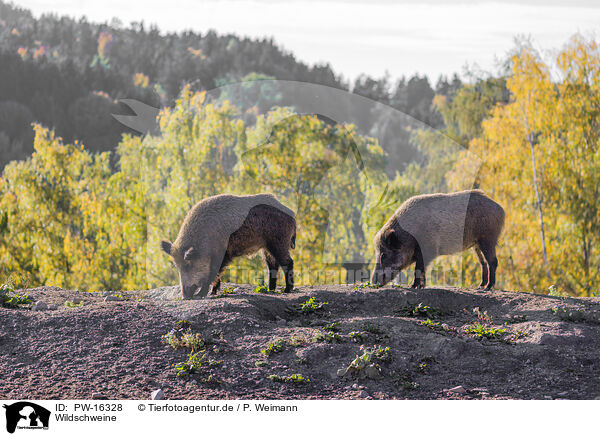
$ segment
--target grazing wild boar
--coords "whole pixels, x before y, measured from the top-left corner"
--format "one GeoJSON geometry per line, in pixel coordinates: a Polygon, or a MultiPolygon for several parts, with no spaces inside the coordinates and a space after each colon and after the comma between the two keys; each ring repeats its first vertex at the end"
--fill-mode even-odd
{"type": "Polygon", "coordinates": [[[197,290],[202,299],[208,294],[210,284],[214,295],[220,287],[220,276],[227,265],[236,257],[253,254],[261,250],[269,272],[269,289],[273,290],[276,286],[278,268],[281,266],[286,280],[285,293],[293,290],[293,261],[288,251],[295,247],[296,225],[294,212],[279,202],[273,195],[265,194],[238,196],[222,194],[207,198],[196,204],[188,213],[184,220],[176,240],[172,243],[163,239],[161,243],[162,250],[171,256],[179,271],[180,283],[183,298],[191,299],[197,290]]]}
{"type": "Polygon", "coordinates": [[[403,269],[416,262],[413,288],[425,288],[425,271],[429,263],[438,256],[456,253],[474,247],[481,265],[481,278],[480,288],[491,289],[495,283],[495,276],[498,263],[496,256],[496,245],[504,223],[505,214],[503,208],[479,190],[469,190],[448,194],[431,194],[414,196],[405,201],[379,231],[374,238],[377,258],[371,281],[376,284],[383,285],[389,282],[403,269]]]}

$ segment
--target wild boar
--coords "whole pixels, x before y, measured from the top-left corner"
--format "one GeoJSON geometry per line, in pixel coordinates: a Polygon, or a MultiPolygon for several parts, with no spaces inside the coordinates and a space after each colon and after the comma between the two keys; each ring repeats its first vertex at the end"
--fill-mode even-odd
{"type": "Polygon", "coordinates": [[[481,282],[479,287],[489,291],[495,284],[497,264],[496,247],[504,223],[505,215],[503,208],[480,190],[468,190],[454,193],[419,195],[410,198],[403,203],[375,236],[376,264],[372,273],[371,281],[382,286],[392,280],[398,272],[415,262],[415,276],[411,288],[424,288],[426,283],[425,272],[430,262],[439,255],[453,254],[474,247],[481,265],[481,282]]]}
{"type": "Polygon", "coordinates": [[[181,290],[184,299],[191,299],[199,288],[199,296],[203,298],[207,295],[211,284],[214,295],[220,287],[220,278],[227,265],[236,257],[254,254],[261,249],[269,274],[269,289],[273,290],[276,286],[278,267],[282,268],[286,281],[285,292],[290,292],[293,288],[293,261],[288,252],[295,247],[296,225],[294,212],[279,202],[273,195],[265,194],[239,196],[223,194],[207,198],[196,204],[188,213],[183,222],[176,240],[172,243],[166,240],[161,241],[161,249],[171,256],[179,272],[181,290]]]}

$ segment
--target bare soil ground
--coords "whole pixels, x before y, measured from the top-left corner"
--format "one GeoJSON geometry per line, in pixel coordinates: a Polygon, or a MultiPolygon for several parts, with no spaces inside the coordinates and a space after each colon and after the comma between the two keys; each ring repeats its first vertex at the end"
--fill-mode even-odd
{"type": "Polygon", "coordinates": [[[402,288],[356,288],[352,285],[300,287],[291,294],[258,294],[248,285],[239,285],[234,293],[202,300],[176,301],[177,287],[125,293],[123,301],[105,301],[104,295],[45,287],[25,291],[36,301],[58,304],[57,310],[35,311],[25,308],[0,308],[0,399],[91,399],[94,393],[110,399],[148,399],[151,392],[161,387],[166,399],[555,399],[593,399],[600,396],[600,325],[597,321],[600,308],[599,298],[571,299],[501,291],[484,292],[459,288],[430,288],[418,291],[402,288]],[[196,372],[178,377],[173,365],[187,360],[188,348],[175,349],[162,342],[161,337],[177,327],[180,320],[191,322],[190,332],[202,335],[206,357],[196,372]],[[373,353],[371,370],[345,370],[359,354],[379,349],[379,361],[373,353]],[[299,306],[311,297],[328,304],[310,314],[301,313],[299,306]],[[283,377],[299,373],[311,382],[275,381],[270,375],[283,377]],[[278,345],[269,356],[260,351],[279,339],[278,345]],[[82,307],[67,307],[65,301],[82,300],[82,307]]]}

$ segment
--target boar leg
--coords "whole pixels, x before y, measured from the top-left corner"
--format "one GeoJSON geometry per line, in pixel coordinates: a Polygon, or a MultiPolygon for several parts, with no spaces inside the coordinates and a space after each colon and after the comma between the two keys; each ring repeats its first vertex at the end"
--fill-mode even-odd
{"type": "Polygon", "coordinates": [[[274,245],[268,246],[268,250],[273,256],[277,262],[281,267],[284,273],[286,281],[284,292],[292,292],[294,284],[293,279],[293,261],[289,254],[289,250],[275,244],[274,245]]]}
{"type": "Polygon", "coordinates": [[[282,269],[283,269],[286,281],[286,286],[284,292],[288,293],[289,292],[293,291],[294,286],[293,271],[293,262],[292,258],[288,254],[285,264],[281,262],[282,269]]]}
{"type": "Polygon", "coordinates": [[[221,281],[221,277],[225,268],[230,264],[232,260],[228,254],[225,254],[224,258],[219,269],[219,271],[215,280],[212,285],[212,288],[211,295],[216,295],[218,291],[220,288],[221,281]]]}
{"type": "Polygon", "coordinates": [[[495,284],[496,271],[498,263],[496,255],[496,251],[495,242],[483,241],[478,244],[483,254],[488,265],[489,270],[488,277],[488,282],[484,290],[491,290],[495,284]]]}
{"type": "Polygon", "coordinates": [[[279,264],[275,258],[271,253],[266,250],[263,250],[263,257],[267,267],[268,268],[269,284],[268,286],[270,290],[275,290],[277,282],[277,276],[278,272],[279,264]]]}
{"type": "Polygon", "coordinates": [[[479,289],[481,289],[485,288],[488,283],[488,265],[484,255],[478,245],[475,246],[475,251],[479,260],[481,268],[481,281],[479,285],[479,289]]]}
{"type": "Polygon", "coordinates": [[[426,283],[425,270],[426,266],[424,260],[424,259],[420,248],[418,244],[415,249],[414,255],[415,265],[415,275],[414,280],[411,286],[411,288],[419,289],[424,288],[426,283]]]}

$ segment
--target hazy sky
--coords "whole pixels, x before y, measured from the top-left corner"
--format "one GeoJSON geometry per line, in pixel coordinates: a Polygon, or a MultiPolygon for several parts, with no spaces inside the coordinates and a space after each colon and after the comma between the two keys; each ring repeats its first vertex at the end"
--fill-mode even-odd
{"type": "Polygon", "coordinates": [[[591,0],[561,1],[552,0],[491,1],[473,0],[451,1],[436,0],[420,1],[385,1],[341,0],[333,1],[300,0],[296,1],[254,0],[203,1],[181,0],[18,0],[16,4],[31,9],[36,17],[47,11],[78,17],[84,15],[93,21],[106,22],[117,16],[125,25],[134,20],[157,24],[162,31],[178,31],[189,29],[205,33],[208,29],[252,37],[273,37],[279,45],[295,54],[297,58],[308,63],[329,62],[337,73],[352,79],[361,72],[380,77],[387,70],[393,78],[418,72],[427,74],[435,80],[440,73],[462,72],[464,65],[477,65],[486,70],[493,70],[497,57],[502,57],[513,45],[514,36],[530,35],[539,49],[559,49],[573,33],[596,34],[600,28],[600,2],[591,0]]]}

